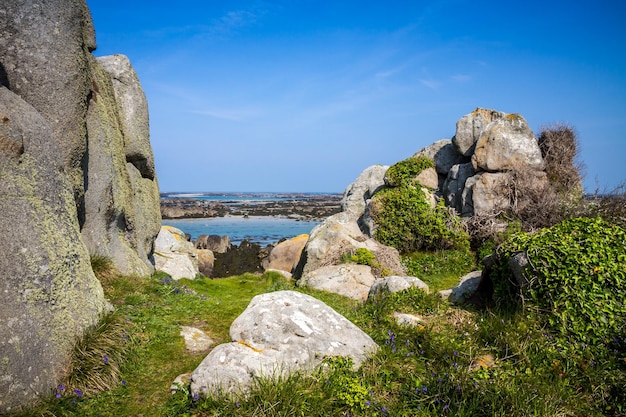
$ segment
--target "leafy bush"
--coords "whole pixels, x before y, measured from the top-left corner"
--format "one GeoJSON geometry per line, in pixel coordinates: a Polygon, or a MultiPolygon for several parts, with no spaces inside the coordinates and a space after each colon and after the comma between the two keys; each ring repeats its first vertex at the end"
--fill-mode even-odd
{"type": "Polygon", "coordinates": [[[406,185],[401,187],[383,189],[374,196],[371,206],[371,214],[377,226],[375,237],[379,242],[396,248],[402,253],[408,253],[421,250],[431,250],[469,247],[468,235],[463,231],[458,217],[452,213],[441,203],[434,208],[431,207],[424,193],[421,189],[406,185]]]}
{"type": "Polygon", "coordinates": [[[590,345],[598,345],[617,336],[623,336],[626,327],[626,231],[599,218],[578,218],[565,221],[549,229],[545,229],[535,234],[518,234],[513,236],[498,249],[501,270],[506,270],[506,264],[512,255],[519,252],[525,252],[530,262],[524,273],[528,284],[520,290],[526,303],[544,314],[550,327],[561,335],[565,341],[563,348],[567,349],[568,341],[573,340],[590,345]]]}
{"type": "Polygon", "coordinates": [[[408,158],[393,165],[387,170],[385,177],[387,184],[394,187],[406,185],[413,185],[414,178],[422,171],[425,169],[434,167],[434,162],[428,157],[421,155],[421,156],[408,158]]]}
{"type": "Polygon", "coordinates": [[[379,266],[376,261],[376,257],[371,251],[366,248],[359,248],[353,253],[348,253],[341,257],[344,262],[353,262],[357,264],[363,265],[374,266],[379,266]]]}

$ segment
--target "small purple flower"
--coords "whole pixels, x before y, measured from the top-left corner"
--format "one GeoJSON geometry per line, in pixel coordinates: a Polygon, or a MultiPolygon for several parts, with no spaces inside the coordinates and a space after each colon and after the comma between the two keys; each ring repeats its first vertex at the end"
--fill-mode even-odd
{"type": "Polygon", "coordinates": [[[76,396],[80,398],[81,397],[83,396],[83,392],[79,389],[76,389],[73,391],[76,396]]]}
{"type": "Polygon", "coordinates": [[[103,359],[105,364],[108,364],[109,362],[109,357],[106,355],[104,355],[103,359]]]}
{"type": "Polygon", "coordinates": [[[371,404],[371,403],[368,399],[368,402],[367,400],[365,404],[368,408],[371,404]]]}
{"type": "Polygon", "coordinates": [[[454,350],[453,352],[453,356],[456,356],[454,357],[458,356],[458,351],[454,350]]]}
{"type": "Polygon", "coordinates": [[[193,396],[193,401],[197,401],[199,398],[199,394],[197,393],[196,392],[193,396]]]}
{"type": "Polygon", "coordinates": [[[382,412],[387,412],[387,408],[383,406],[381,409],[382,412]]]}
{"type": "Polygon", "coordinates": [[[448,411],[449,406],[446,404],[445,406],[444,404],[443,411],[448,411]]]}
{"type": "Polygon", "coordinates": [[[63,385],[58,385],[57,389],[60,391],[66,390],[64,389],[67,388],[63,385]]]}
{"type": "Polygon", "coordinates": [[[235,407],[238,408],[240,408],[240,404],[237,400],[235,403],[235,407]]]}
{"type": "Polygon", "coordinates": [[[428,390],[429,389],[425,386],[423,387],[422,388],[422,392],[426,393],[428,390]]]}
{"type": "Polygon", "coordinates": [[[56,393],[56,395],[55,395],[57,399],[61,398],[61,394],[60,393],[56,393]]]}
{"type": "Polygon", "coordinates": [[[127,381],[126,380],[122,380],[121,383],[124,387],[125,386],[127,385],[127,381]]]}
{"type": "Polygon", "coordinates": [[[425,353],[426,352],[422,349],[421,351],[420,349],[420,355],[424,355],[425,353]]]}

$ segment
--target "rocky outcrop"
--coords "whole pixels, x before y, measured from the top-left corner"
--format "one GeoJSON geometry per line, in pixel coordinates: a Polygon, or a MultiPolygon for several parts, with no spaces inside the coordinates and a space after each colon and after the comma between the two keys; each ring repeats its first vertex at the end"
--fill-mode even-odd
{"type": "Polygon", "coordinates": [[[171,226],[162,226],[155,242],[155,247],[154,256],[156,269],[170,275],[174,280],[178,280],[182,278],[194,279],[199,272],[198,267],[198,258],[197,251],[193,244],[186,239],[186,235],[181,231],[171,226]]]}
{"type": "Polygon", "coordinates": [[[96,323],[105,310],[103,290],[91,270],[88,251],[81,242],[74,198],[68,177],[62,171],[61,151],[55,146],[54,131],[48,122],[37,110],[6,88],[0,86],[0,213],[0,229],[5,233],[4,254],[0,259],[0,405],[0,414],[32,402],[34,397],[47,394],[63,375],[64,367],[76,339],[88,328],[96,323]]]}
{"type": "Polygon", "coordinates": [[[304,294],[292,291],[279,291],[254,297],[247,308],[232,324],[230,330],[231,343],[219,345],[205,358],[192,374],[191,389],[192,395],[203,395],[221,393],[246,393],[251,386],[254,378],[261,376],[269,377],[283,375],[296,371],[310,371],[320,364],[326,356],[346,356],[353,359],[356,368],[369,356],[379,348],[372,339],[352,323],[319,300],[304,294]]]}
{"type": "Polygon", "coordinates": [[[342,202],[343,211],[328,218],[312,230],[294,274],[300,286],[309,286],[335,292],[359,299],[365,299],[374,279],[381,276],[382,271],[401,276],[404,272],[397,249],[383,245],[371,237],[374,225],[368,215],[367,208],[374,194],[384,187],[384,176],[388,167],[377,165],[365,169],[354,182],[347,187],[342,202]],[[377,265],[374,269],[366,265],[350,265],[343,264],[342,256],[353,253],[358,249],[366,249],[374,255],[377,265]]]}
{"type": "MultiPolygon", "coordinates": [[[[523,117],[518,114],[509,114],[498,111],[479,108],[457,121],[455,136],[450,140],[441,140],[417,152],[414,156],[423,155],[433,159],[438,177],[438,197],[443,198],[446,205],[455,209],[457,213],[465,217],[492,214],[508,208],[515,203],[514,189],[523,189],[529,186],[542,187],[547,182],[542,155],[536,138],[523,117]],[[512,172],[522,172],[522,175],[513,176],[512,172]]],[[[429,184],[435,183],[431,178],[429,184]]]]}
{"type": "Polygon", "coordinates": [[[83,240],[91,253],[110,257],[119,271],[126,274],[148,274],[155,270],[149,258],[153,250],[153,243],[160,228],[159,192],[154,170],[154,161],[149,142],[147,104],[135,73],[126,57],[120,54],[91,61],[94,83],[97,87],[90,98],[87,116],[88,140],[88,152],[87,156],[84,223],[82,229],[83,240]]]}
{"type": "MultiPolygon", "coordinates": [[[[132,83],[136,95],[127,95],[91,54],[95,47],[94,29],[85,0],[63,0],[48,2],[4,0],[0,12],[0,191],[1,230],[9,233],[5,255],[0,262],[0,414],[31,403],[40,395],[48,394],[62,376],[75,340],[100,319],[106,307],[102,289],[90,266],[90,253],[111,256],[118,271],[149,273],[153,240],[159,228],[158,195],[153,163],[151,170],[140,166],[137,155],[144,155],[147,167],[151,160],[147,123],[147,109],[141,110],[140,86],[136,80],[132,83]],[[137,175],[128,164],[140,171],[137,175]],[[132,124],[144,125],[141,130],[132,124]]],[[[126,65],[126,76],[133,71],[126,65]]]]}

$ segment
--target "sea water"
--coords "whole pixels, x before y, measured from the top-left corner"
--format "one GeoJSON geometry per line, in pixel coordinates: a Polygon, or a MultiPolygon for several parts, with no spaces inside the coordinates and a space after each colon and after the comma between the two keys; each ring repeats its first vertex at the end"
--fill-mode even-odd
{"type": "Polygon", "coordinates": [[[164,219],[162,224],[175,227],[190,235],[193,241],[203,234],[212,235],[229,236],[231,243],[238,245],[244,240],[257,243],[263,246],[276,243],[283,238],[291,238],[303,234],[309,234],[312,229],[321,222],[317,221],[308,221],[277,217],[265,216],[252,216],[245,218],[241,216],[226,216],[224,217],[189,219],[164,219]]]}

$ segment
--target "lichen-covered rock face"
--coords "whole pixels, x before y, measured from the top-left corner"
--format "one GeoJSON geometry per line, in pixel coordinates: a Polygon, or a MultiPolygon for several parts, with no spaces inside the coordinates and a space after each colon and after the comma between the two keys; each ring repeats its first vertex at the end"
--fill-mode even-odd
{"type": "Polygon", "coordinates": [[[91,59],[90,66],[94,84],[98,88],[93,92],[89,102],[87,122],[89,143],[86,173],[88,186],[85,195],[85,219],[82,230],[82,236],[90,252],[111,257],[117,270],[126,274],[147,274],[155,271],[151,261],[154,240],[159,232],[161,219],[160,214],[158,185],[155,177],[153,157],[149,142],[148,130],[136,127],[148,123],[147,106],[135,73],[125,56],[116,56],[91,59]],[[101,66],[102,61],[106,63],[108,68],[113,68],[111,73],[101,66]],[[115,77],[122,79],[124,83],[117,81],[115,77]]]}
{"type": "MultiPolygon", "coordinates": [[[[49,2],[3,0],[0,15],[0,229],[9,232],[6,255],[0,262],[0,414],[30,403],[39,395],[48,394],[62,376],[75,340],[99,320],[105,308],[103,291],[90,266],[90,253],[110,256],[120,271],[146,273],[153,269],[149,259],[154,239],[160,227],[159,196],[148,139],[145,100],[135,97],[120,103],[110,75],[104,71],[91,54],[95,47],[95,33],[85,0],[60,0],[49,2]],[[134,109],[123,105],[138,102],[134,109]],[[144,126],[129,128],[128,123],[144,126]]],[[[136,82],[132,88],[141,89],[136,82]]]]}
{"type": "Polygon", "coordinates": [[[95,324],[105,310],[105,302],[102,289],[89,264],[89,255],[81,240],[71,185],[67,177],[59,168],[59,156],[62,152],[49,144],[54,143],[54,131],[45,118],[34,108],[6,88],[0,86],[0,213],[0,228],[5,234],[4,248],[6,256],[0,257],[0,365],[0,414],[30,403],[38,396],[48,394],[61,376],[75,339],[89,327],[95,324]]]}
{"type": "Polygon", "coordinates": [[[372,339],[355,325],[322,302],[305,294],[292,291],[279,291],[254,297],[247,308],[231,325],[230,335],[233,342],[217,346],[202,362],[192,374],[191,393],[200,395],[215,394],[219,392],[245,394],[252,384],[254,377],[263,376],[268,377],[288,374],[295,371],[309,371],[321,363],[326,356],[344,356],[352,358],[355,367],[359,367],[368,356],[379,348],[372,339]]]}
{"type": "Polygon", "coordinates": [[[61,0],[50,2],[36,2],[17,0],[3,0],[2,5],[3,12],[0,16],[0,46],[0,61],[6,74],[5,86],[35,108],[48,122],[52,131],[51,142],[61,150],[60,159],[69,175],[76,201],[81,206],[84,190],[82,166],[86,150],[85,116],[88,96],[92,87],[88,66],[89,52],[95,48],[95,37],[91,17],[84,0],[61,0]]]}

